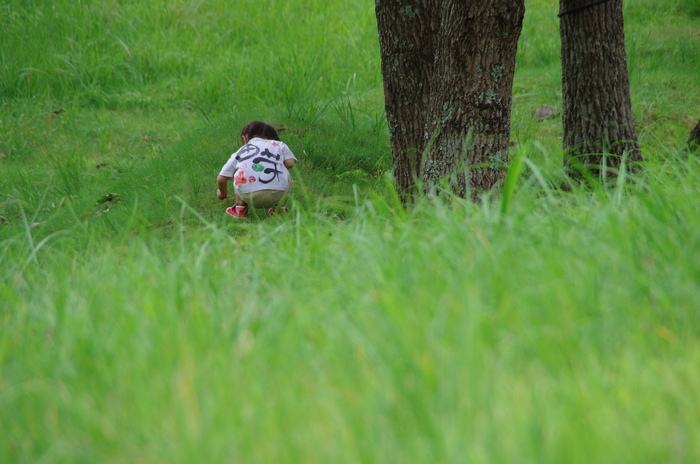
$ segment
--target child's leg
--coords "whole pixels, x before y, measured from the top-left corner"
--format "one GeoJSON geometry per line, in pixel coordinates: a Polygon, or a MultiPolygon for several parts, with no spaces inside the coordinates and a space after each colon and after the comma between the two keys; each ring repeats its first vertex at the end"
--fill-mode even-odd
{"type": "Polygon", "coordinates": [[[226,209],[226,213],[236,218],[246,218],[247,216],[248,204],[241,197],[236,190],[235,199],[236,197],[236,203],[232,206],[226,209]]]}

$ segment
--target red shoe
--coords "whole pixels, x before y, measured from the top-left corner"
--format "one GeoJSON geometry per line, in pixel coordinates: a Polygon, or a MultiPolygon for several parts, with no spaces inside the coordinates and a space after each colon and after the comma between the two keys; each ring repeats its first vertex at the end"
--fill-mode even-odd
{"type": "Polygon", "coordinates": [[[241,219],[247,218],[248,205],[240,205],[236,204],[226,209],[226,213],[236,218],[241,219]]]}
{"type": "Polygon", "coordinates": [[[289,211],[287,207],[286,206],[282,206],[282,207],[277,208],[277,212],[275,207],[271,208],[267,211],[269,216],[273,216],[278,215],[276,216],[281,216],[288,212],[289,211]]]}

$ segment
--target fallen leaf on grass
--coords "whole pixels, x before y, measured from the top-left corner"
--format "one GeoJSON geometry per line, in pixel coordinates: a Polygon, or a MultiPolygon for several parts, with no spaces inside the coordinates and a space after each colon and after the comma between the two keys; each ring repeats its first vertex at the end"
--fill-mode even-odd
{"type": "Polygon", "coordinates": [[[119,195],[115,193],[110,193],[105,195],[104,195],[98,199],[95,203],[98,204],[102,204],[108,202],[115,201],[118,197],[119,195]]]}
{"type": "Polygon", "coordinates": [[[551,105],[544,104],[534,110],[531,114],[534,118],[542,120],[547,119],[554,118],[556,115],[554,108],[551,105]]]}

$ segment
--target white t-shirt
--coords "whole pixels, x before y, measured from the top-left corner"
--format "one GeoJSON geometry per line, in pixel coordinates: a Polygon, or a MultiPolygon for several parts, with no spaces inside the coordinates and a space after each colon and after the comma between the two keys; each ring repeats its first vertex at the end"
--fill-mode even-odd
{"type": "Polygon", "coordinates": [[[233,154],[223,167],[219,175],[232,178],[236,192],[243,194],[261,190],[287,190],[289,183],[289,171],[284,165],[284,161],[288,159],[297,160],[287,145],[282,142],[255,137],[233,154]]]}

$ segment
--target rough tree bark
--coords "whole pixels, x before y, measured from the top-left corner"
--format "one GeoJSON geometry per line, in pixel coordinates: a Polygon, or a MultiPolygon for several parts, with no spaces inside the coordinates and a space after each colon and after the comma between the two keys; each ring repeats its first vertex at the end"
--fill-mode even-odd
{"type": "Polygon", "coordinates": [[[581,177],[582,168],[598,176],[604,168],[607,176],[614,176],[621,165],[623,155],[627,153],[629,162],[636,162],[642,159],[633,117],[625,47],[622,0],[560,0],[560,24],[562,63],[563,119],[565,157],[564,162],[568,172],[574,177],[581,177]]]}
{"type": "Polygon", "coordinates": [[[404,199],[416,193],[415,181],[422,181],[426,192],[434,189],[444,180],[456,194],[477,199],[480,193],[497,185],[503,177],[509,146],[512,89],[516,53],[524,12],[524,0],[493,0],[489,2],[478,0],[375,0],[384,82],[386,110],[390,133],[395,180],[399,191],[404,199]]]}

